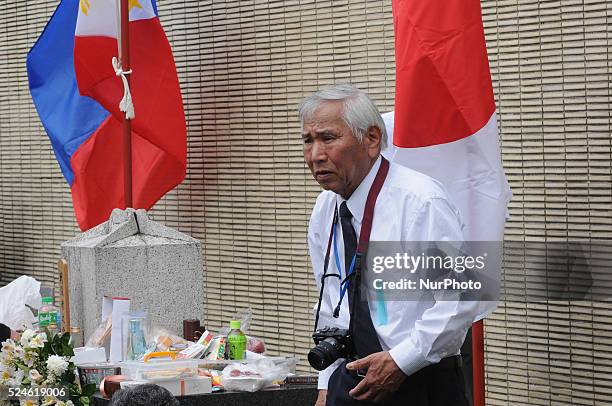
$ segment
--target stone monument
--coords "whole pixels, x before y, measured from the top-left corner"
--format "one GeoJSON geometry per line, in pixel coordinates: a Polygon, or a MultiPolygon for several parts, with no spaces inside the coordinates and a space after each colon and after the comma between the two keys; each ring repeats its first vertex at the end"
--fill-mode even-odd
{"type": "Polygon", "coordinates": [[[182,319],[203,317],[204,291],[202,249],[200,241],[149,219],[145,211],[130,209],[124,210],[114,209],[109,220],[63,243],[62,253],[68,264],[71,324],[81,326],[86,340],[100,323],[102,300],[103,296],[126,297],[131,300],[131,311],[146,311],[154,324],[182,336],[182,319]]]}

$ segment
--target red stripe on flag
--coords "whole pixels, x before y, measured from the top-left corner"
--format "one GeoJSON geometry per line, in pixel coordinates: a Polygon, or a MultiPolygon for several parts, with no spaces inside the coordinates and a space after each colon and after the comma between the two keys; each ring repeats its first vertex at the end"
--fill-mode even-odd
{"type": "MultiPolygon", "coordinates": [[[[136,117],[132,122],[133,208],[150,209],[161,197],[184,179],[186,168],[186,127],[181,95],[175,66],[170,47],[158,19],[147,19],[130,22],[131,60],[131,87],[136,117]]],[[[70,161],[76,176],[72,189],[75,212],[81,229],[86,229],[107,220],[113,208],[124,208],[121,120],[125,113],[119,111],[119,103],[123,95],[123,85],[121,79],[115,75],[111,62],[112,57],[117,55],[117,39],[101,36],[75,37],[75,69],[80,92],[95,99],[111,113],[112,119],[107,120],[88,141],[77,150],[70,161]]]]}
{"type": "Polygon", "coordinates": [[[473,134],[485,125],[495,110],[494,100],[481,16],[479,0],[393,0],[396,55],[396,87],[394,144],[399,147],[421,147],[452,142],[473,134]]]}
{"type": "MultiPolygon", "coordinates": [[[[71,163],[74,173],[74,181],[71,188],[76,219],[81,229],[86,230],[107,220],[114,208],[124,207],[123,184],[123,161],[119,156],[123,144],[122,123],[110,115],[96,131],[72,154],[71,163]]],[[[132,135],[133,150],[134,206],[148,210],[167,192],[176,186],[177,180],[184,178],[184,173],[174,159],[134,131],[132,135]]]]}

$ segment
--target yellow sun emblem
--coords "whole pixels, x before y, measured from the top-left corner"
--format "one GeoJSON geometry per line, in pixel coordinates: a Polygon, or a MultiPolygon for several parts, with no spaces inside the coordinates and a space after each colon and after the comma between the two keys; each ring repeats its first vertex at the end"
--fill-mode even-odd
{"type": "MultiPolygon", "coordinates": [[[[79,0],[79,5],[82,12],[86,15],[87,15],[91,7],[91,3],[90,0],[79,0]]],[[[130,12],[133,8],[137,8],[142,9],[142,5],[139,2],[139,0],[128,0],[128,5],[130,12]]]]}
{"type": "Polygon", "coordinates": [[[90,8],[91,8],[91,4],[89,0],[79,0],[79,5],[82,12],[86,15],[87,15],[90,8]]]}
{"type": "Polygon", "coordinates": [[[142,7],[138,0],[128,0],[129,5],[129,9],[131,12],[132,8],[138,8],[142,9],[142,7]]]}

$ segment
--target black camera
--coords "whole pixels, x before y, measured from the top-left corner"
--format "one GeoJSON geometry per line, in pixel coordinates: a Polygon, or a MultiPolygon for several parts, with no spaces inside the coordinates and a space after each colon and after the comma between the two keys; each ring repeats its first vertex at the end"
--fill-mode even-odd
{"type": "Polygon", "coordinates": [[[336,328],[327,327],[323,329],[315,331],[312,336],[315,343],[315,347],[311,349],[308,355],[308,360],[311,366],[317,370],[323,370],[340,358],[352,359],[357,357],[352,340],[348,330],[336,328]]]}

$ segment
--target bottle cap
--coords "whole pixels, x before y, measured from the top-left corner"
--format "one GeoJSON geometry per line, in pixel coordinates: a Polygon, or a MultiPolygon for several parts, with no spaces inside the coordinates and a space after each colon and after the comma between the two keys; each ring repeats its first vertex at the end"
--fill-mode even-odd
{"type": "Polygon", "coordinates": [[[43,303],[52,303],[53,301],[53,297],[43,297],[42,300],[43,303]]]}
{"type": "Polygon", "coordinates": [[[241,327],[241,321],[237,320],[233,320],[231,321],[230,322],[230,329],[234,330],[237,329],[239,330],[241,327]]]}

